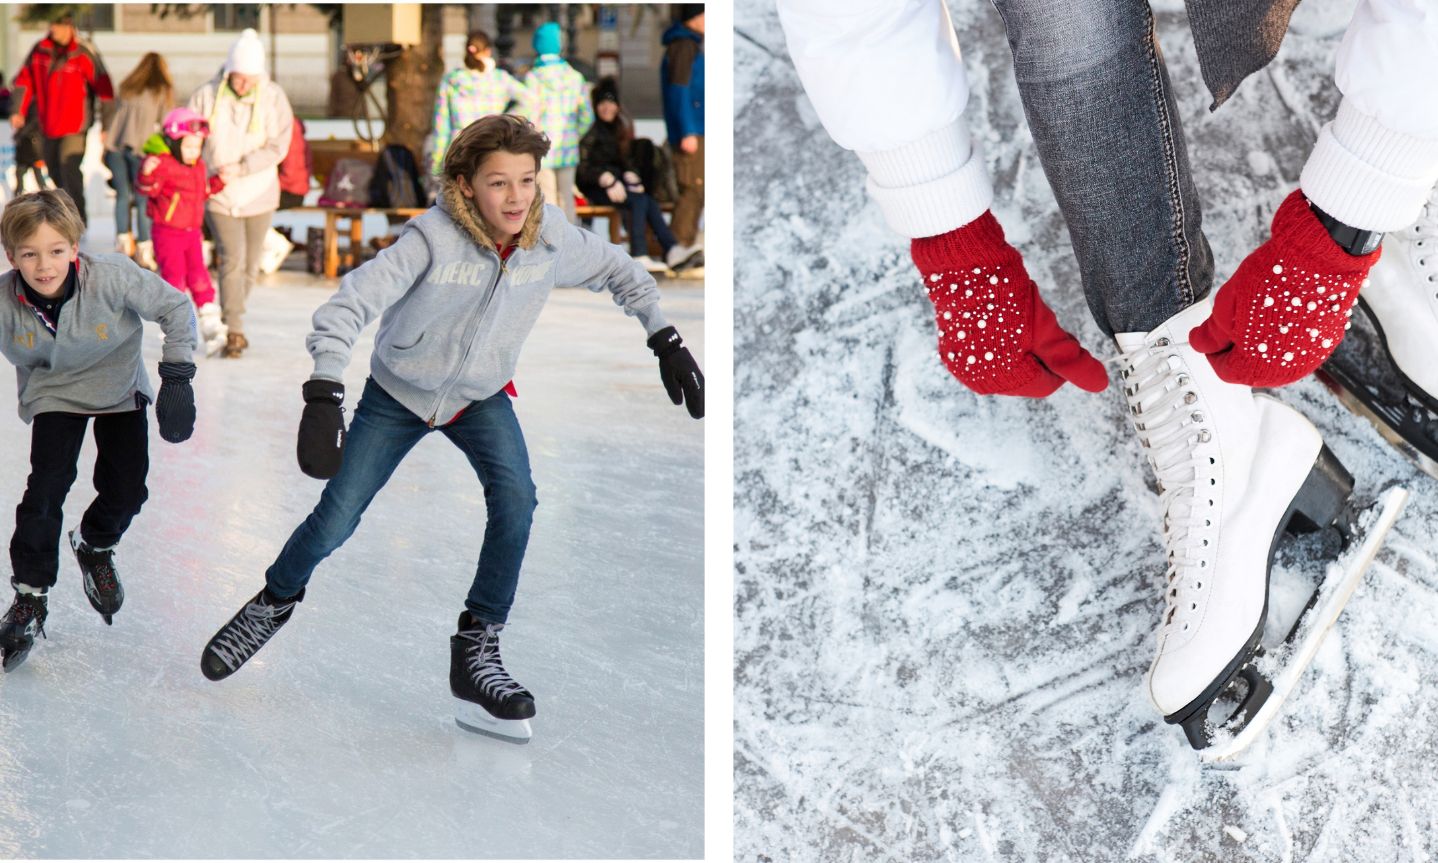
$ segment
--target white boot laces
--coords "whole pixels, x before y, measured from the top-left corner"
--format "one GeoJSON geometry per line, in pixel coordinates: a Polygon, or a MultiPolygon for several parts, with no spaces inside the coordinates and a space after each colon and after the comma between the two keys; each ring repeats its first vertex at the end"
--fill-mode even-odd
{"type": "Polygon", "coordinates": [[[1163,528],[1168,561],[1166,607],[1158,633],[1161,640],[1173,626],[1187,632],[1208,572],[1214,501],[1203,493],[1212,483],[1212,457],[1199,452],[1199,446],[1213,440],[1182,359],[1172,352],[1170,339],[1162,338],[1117,358],[1133,422],[1160,487],[1164,515],[1163,528]]]}

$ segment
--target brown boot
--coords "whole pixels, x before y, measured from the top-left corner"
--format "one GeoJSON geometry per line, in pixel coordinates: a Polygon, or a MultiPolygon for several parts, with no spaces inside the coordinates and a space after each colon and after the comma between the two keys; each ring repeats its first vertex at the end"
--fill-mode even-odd
{"type": "Polygon", "coordinates": [[[248,346],[248,342],[244,335],[239,333],[230,332],[227,337],[226,343],[221,353],[223,358],[237,358],[241,357],[244,351],[248,346]]]}

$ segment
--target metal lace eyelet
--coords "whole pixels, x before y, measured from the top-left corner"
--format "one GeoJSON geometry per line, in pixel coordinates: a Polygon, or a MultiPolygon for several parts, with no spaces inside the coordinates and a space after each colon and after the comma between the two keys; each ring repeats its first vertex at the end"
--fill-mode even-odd
{"type": "Polygon", "coordinates": [[[1170,345],[1170,340],[1166,337],[1162,337],[1155,342],[1156,346],[1161,347],[1165,347],[1170,345]]]}
{"type": "Polygon", "coordinates": [[[1196,411],[1191,414],[1192,421],[1196,423],[1200,423],[1204,422],[1204,417],[1202,413],[1196,411]]]}
{"type": "Polygon", "coordinates": [[[1185,404],[1193,404],[1197,401],[1197,397],[1195,393],[1190,391],[1185,394],[1184,400],[1185,404]]]}
{"type": "Polygon", "coordinates": [[[1206,429],[1201,429],[1199,436],[1199,440],[1205,443],[1210,441],[1212,437],[1211,433],[1206,429]]]}

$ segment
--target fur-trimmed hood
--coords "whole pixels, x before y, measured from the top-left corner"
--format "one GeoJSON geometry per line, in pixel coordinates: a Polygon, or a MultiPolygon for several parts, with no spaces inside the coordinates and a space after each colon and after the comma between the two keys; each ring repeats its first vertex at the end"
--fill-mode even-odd
{"type": "MultiPolygon", "coordinates": [[[[456,223],[482,247],[498,253],[496,244],[485,228],[480,213],[471,200],[464,196],[456,179],[446,177],[441,180],[441,188],[437,203],[456,223]]],[[[542,192],[536,187],[536,194],[519,235],[518,246],[526,250],[532,249],[540,237],[543,221],[544,198],[542,192]]]]}

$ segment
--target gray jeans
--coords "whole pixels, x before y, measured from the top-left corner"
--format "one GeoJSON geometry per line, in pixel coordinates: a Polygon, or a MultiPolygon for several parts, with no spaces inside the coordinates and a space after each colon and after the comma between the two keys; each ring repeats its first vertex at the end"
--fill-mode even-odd
{"type": "Polygon", "coordinates": [[[247,298],[257,280],[264,238],[270,227],[273,213],[267,212],[248,217],[232,217],[206,212],[217,253],[219,257],[220,301],[223,321],[231,334],[243,334],[243,319],[247,298]]]}
{"type": "Polygon", "coordinates": [[[1201,208],[1192,180],[1180,118],[1156,35],[1153,16],[1146,0],[1076,0],[1059,4],[1037,0],[992,0],[1006,27],[1021,99],[1045,171],[1069,229],[1090,310],[1104,332],[1147,332],[1208,293],[1213,281],[1213,255],[1201,229],[1201,208]]]}

